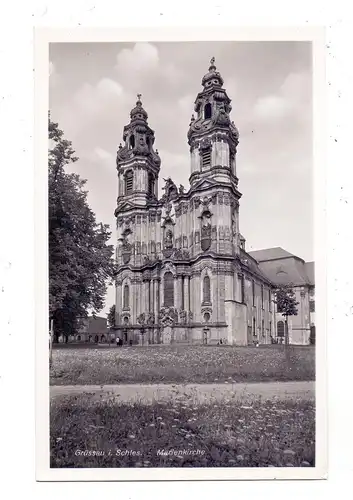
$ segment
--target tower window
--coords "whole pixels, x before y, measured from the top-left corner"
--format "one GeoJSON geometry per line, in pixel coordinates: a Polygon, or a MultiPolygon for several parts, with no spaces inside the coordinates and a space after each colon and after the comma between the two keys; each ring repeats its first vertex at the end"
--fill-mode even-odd
{"type": "Polygon", "coordinates": [[[210,279],[208,275],[206,275],[203,280],[203,303],[210,303],[211,301],[210,281],[210,279]]]}
{"type": "Polygon", "coordinates": [[[253,279],[252,282],[252,305],[255,306],[255,283],[253,279]]]}
{"type": "Polygon", "coordinates": [[[202,167],[205,168],[210,167],[211,163],[211,149],[210,147],[202,151],[202,167]]]}
{"type": "Polygon", "coordinates": [[[210,103],[208,103],[205,105],[204,112],[204,119],[210,119],[212,115],[212,107],[210,103]]]}
{"type": "Polygon", "coordinates": [[[153,174],[149,173],[148,176],[148,196],[152,197],[154,195],[155,187],[155,182],[153,174]]]}
{"type": "Polygon", "coordinates": [[[125,178],[125,195],[128,195],[132,193],[133,191],[133,172],[134,171],[130,170],[126,173],[125,178]]]}
{"type": "Polygon", "coordinates": [[[129,307],[129,286],[127,284],[124,286],[123,295],[123,307],[124,309],[128,309],[129,307]]]}
{"type": "Polygon", "coordinates": [[[174,278],[172,273],[170,272],[166,272],[164,276],[164,306],[167,307],[174,307],[174,278]]]}
{"type": "Polygon", "coordinates": [[[131,150],[132,149],[135,147],[135,139],[134,135],[131,135],[129,141],[131,150]]]}

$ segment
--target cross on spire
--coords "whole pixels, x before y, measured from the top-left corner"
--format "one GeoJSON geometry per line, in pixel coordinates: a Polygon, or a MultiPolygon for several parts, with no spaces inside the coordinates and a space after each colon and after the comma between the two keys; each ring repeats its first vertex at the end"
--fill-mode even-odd
{"type": "Polygon", "coordinates": [[[138,101],[140,101],[142,96],[142,94],[140,93],[137,94],[138,101]]]}

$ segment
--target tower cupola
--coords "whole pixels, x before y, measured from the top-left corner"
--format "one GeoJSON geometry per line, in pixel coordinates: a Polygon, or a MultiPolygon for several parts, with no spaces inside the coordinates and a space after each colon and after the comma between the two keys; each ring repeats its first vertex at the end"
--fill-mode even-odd
{"type": "Polygon", "coordinates": [[[201,179],[210,175],[217,181],[237,184],[235,159],[239,136],[238,130],[230,119],[231,105],[231,100],[223,86],[224,81],[215,64],[215,58],[212,57],[208,71],[202,78],[203,90],[198,93],[194,105],[196,116],[192,115],[188,133],[188,140],[191,156],[191,170],[190,181],[191,187],[195,186],[201,179]]]}
{"type": "Polygon", "coordinates": [[[118,148],[116,162],[118,174],[118,212],[129,200],[129,206],[134,205],[144,205],[157,200],[158,192],[158,178],[161,162],[158,151],[153,149],[155,140],[154,131],[148,126],[148,114],[142,105],[141,94],[138,94],[136,104],[130,113],[130,123],[125,126],[123,130],[123,140],[124,144],[120,144],[118,148]]]}

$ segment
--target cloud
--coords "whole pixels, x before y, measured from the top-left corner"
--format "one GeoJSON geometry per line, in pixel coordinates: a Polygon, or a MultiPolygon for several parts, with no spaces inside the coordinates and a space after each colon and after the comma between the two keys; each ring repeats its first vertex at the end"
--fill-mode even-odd
{"type": "Polygon", "coordinates": [[[312,89],[311,84],[311,79],[309,73],[290,73],[285,79],[280,89],[281,95],[293,102],[299,103],[303,103],[308,102],[311,98],[311,93],[312,89]]]}
{"type": "Polygon", "coordinates": [[[80,112],[84,114],[93,115],[104,113],[115,104],[120,105],[124,97],[124,91],[122,86],[117,82],[108,78],[103,78],[95,85],[85,83],[75,94],[73,98],[74,103],[80,112]]]}
{"type": "Polygon", "coordinates": [[[131,92],[140,92],[144,95],[152,95],[158,93],[159,87],[167,84],[176,87],[180,84],[183,79],[183,74],[172,62],[167,61],[162,64],[157,46],[147,42],[136,43],[132,49],[123,48],[117,55],[116,60],[115,71],[119,80],[127,86],[131,92]]]}
{"type": "Polygon", "coordinates": [[[109,152],[102,148],[98,147],[96,147],[93,152],[96,159],[97,158],[98,160],[109,161],[109,162],[113,159],[113,155],[109,152]]]}
{"type": "Polygon", "coordinates": [[[254,107],[254,114],[255,118],[262,120],[266,120],[281,119],[287,116],[292,110],[292,106],[290,102],[281,96],[272,95],[258,99],[254,107]]]}
{"type": "Polygon", "coordinates": [[[303,105],[311,99],[311,87],[310,78],[308,73],[291,73],[286,76],[277,94],[273,94],[260,97],[255,103],[253,110],[253,117],[260,120],[281,120],[291,115],[300,114],[300,110],[303,105]]]}
{"type": "Polygon", "coordinates": [[[154,69],[158,67],[159,60],[158,49],[153,45],[149,43],[136,43],[132,49],[123,49],[118,53],[117,58],[116,71],[123,73],[128,73],[130,77],[132,73],[139,74],[146,72],[150,72],[154,69]]]}
{"type": "Polygon", "coordinates": [[[161,159],[161,171],[159,189],[163,186],[163,178],[171,177],[176,183],[180,183],[187,187],[190,174],[190,159],[188,155],[170,153],[172,152],[165,150],[159,150],[159,155],[161,159]]]}
{"type": "Polygon", "coordinates": [[[132,49],[123,48],[117,55],[117,62],[115,68],[116,73],[119,80],[126,83],[131,91],[142,92],[141,86],[144,79],[150,79],[154,72],[158,71],[159,61],[158,49],[153,45],[149,43],[136,43],[132,49]]]}
{"type": "Polygon", "coordinates": [[[195,95],[194,95],[189,94],[182,97],[178,100],[178,105],[182,111],[191,115],[194,111],[194,109],[195,95]]]}
{"type": "Polygon", "coordinates": [[[123,88],[119,83],[108,78],[102,78],[98,83],[96,88],[99,95],[110,97],[108,96],[114,94],[120,97],[123,93],[124,92],[123,88]]]}
{"type": "Polygon", "coordinates": [[[56,65],[51,61],[49,61],[49,83],[50,87],[58,86],[57,85],[59,82],[60,84],[60,76],[57,71],[56,65]]]}

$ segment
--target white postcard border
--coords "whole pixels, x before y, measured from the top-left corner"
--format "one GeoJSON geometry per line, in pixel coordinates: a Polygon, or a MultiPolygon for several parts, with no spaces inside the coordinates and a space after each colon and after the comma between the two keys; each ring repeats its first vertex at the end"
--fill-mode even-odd
{"type": "Polygon", "coordinates": [[[225,28],[227,27],[211,27],[155,28],[88,28],[80,27],[68,29],[58,28],[37,28],[35,32],[35,314],[36,348],[36,478],[40,481],[155,481],[186,480],[277,479],[322,479],[327,477],[327,398],[326,325],[326,253],[327,249],[325,208],[327,191],[326,184],[327,168],[325,157],[325,48],[324,28],[306,27],[249,27],[225,28]],[[316,466],[311,468],[177,468],[51,469],[49,465],[49,384],[48,355],[48,258],[47,237],[48,231],[47,208],[47,152],[48,148],[47,125],[49,102],[49,43],[60,42],[175,41],[212,41],[258,41],[311,40],[313,44],[314,163],[314,193],[316,305],[316,320],[318,332],[316,350],[316,466]]]}

